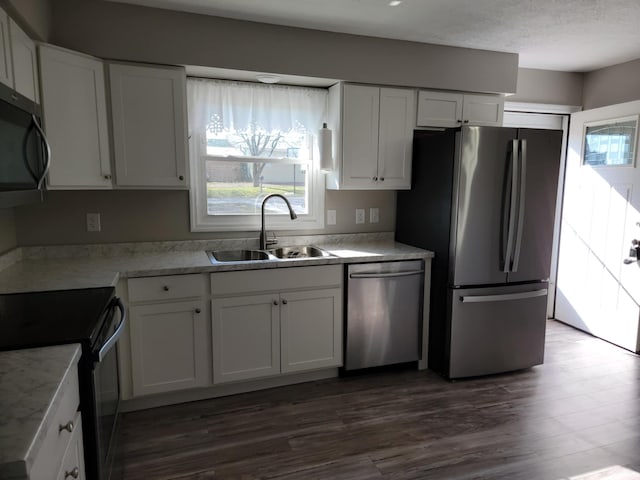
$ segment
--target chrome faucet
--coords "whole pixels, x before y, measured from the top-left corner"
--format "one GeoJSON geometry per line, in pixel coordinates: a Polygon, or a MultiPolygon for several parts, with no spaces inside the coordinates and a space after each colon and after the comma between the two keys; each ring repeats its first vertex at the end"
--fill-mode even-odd
{"type": "Polygon", "coordinates": [[[261,221],[260,244],[260,249],[265,250],[269,246],[277,243],[277,240],[267,240],[266,236],[265,227],[265,206],[268,200],[274,197],[278,197],[282,199],[286,204],[289,210],[291,220],[295,220],[297,216],[292,207],[289,201],[284,196],[280,194],[275,193],[267,195],[263,200],[261,207],[261,221]]]}

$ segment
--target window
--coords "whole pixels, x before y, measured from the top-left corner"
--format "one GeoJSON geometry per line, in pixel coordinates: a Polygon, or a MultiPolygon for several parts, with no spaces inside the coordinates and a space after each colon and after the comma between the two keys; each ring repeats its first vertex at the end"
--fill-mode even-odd
{"type": "Polygon", "coordinates": [[[298,220],[291,222],[285,203],[278,199],[267,204],[266,212],[272,216],[268,222],[268,227],[290,230],[324,228],[324,179],[319,169],[317,135],[326,115],[328,95],[326,89],[308,88],[189,78],[187,84],[189,104],[190,142],[190,156],[192,177],[191,200],[192,231],[240,230],[254,230],[260,227],[260,207],[265,196],[271,193],[280,193],[289,200],[298,216],[298,220]]]}
{"type": "Polygon", "coordinates": [[[583,164],[591,166],[618,166],[633,165],[636,147],[638,116],[587,124],[585,125],[584,142],[583,164]]]}

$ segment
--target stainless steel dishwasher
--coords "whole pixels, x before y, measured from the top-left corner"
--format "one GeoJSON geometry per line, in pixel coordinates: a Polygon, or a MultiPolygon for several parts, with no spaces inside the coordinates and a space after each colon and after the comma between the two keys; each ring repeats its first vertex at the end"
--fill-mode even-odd
{"type": "Polygon", "coordinates": [[[422,260],[355,264],[347,265],[347,316],[346,321],[345,370],[351,370],[414,361],[419,360],[421,347],[424,265],[422,260]]]}

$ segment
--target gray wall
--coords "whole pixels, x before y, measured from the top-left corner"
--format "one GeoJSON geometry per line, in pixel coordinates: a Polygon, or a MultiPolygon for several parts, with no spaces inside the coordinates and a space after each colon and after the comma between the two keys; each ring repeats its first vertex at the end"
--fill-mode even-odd
{"type": "Polygon", "coordinates": [[[640,59],[587,73],[585,75],[583,102],[584,109],[589,109],[631,101],[640,100],[640,59]]]}
{"type": "Polygon", "coordinates": [[[17,245],[16,231],[14,217],[14,209],[0,209],[0,254],[16,247],[17,245]]]}
{"type": "MultiPolygon", "coordinates": [[[[191,233],[189,229],[189,200],[187,191],[53,191],[48,194],[46,203],[20,207],[16,216],[17,241],[20,246],[45,245],[107,243],[137,241],[158,241],[219,238],[236,238],[248,236],[257,236],[257,232],[201,233],[191,233]],[[85,232],[86,213],[101,213],[102,232],[85,232]]],[[[353,192],[327,191],[326,208],[337,210],[337,226],[328,226],[322,231],[317,230],[306,232],[310,234],[391,231],[395,230],[395,191],[376,192],[370,191],[353,192]],[[367,208],[367,224],[355,226],[355,208],[367,208]],[[368,224],[368,211],[369,207],[378,207],[380,211],[380,223],[368,224]]],[[[4,230],[0,237],[0,252],[4,243],[11,247],[16,242],[15,233],[11,241],[11,235],[4,241],[4,230]]],[[[0,227],[11,224],[9,219],[4,221],[0,215],[0,227]]]]}
{"type": "Polygon", "coordinates": [[[582,99],[584,75],[580,73],[563,72],[520,68],[518,72],[517,91],[515,95],[508,96],[506,100],[510,102],[523,102],[578,106],[582,105],[582,99]]]}
{"type": "Polygon", "coordinates": [[[52,18],[52,0],[0,0],[0,5],[32,38],[44,41],[48,41],[50,38],[52,18]]]}
{"type": "Polygon", "coordinates": [[[330,78],[361,82],[484,92],[516,92],[518,54],[513,54],[433,45],[263,24],[96,0],[55,0],[53,15],[53,43],[101,57],[156,63],[196,65],[330,78]]]}

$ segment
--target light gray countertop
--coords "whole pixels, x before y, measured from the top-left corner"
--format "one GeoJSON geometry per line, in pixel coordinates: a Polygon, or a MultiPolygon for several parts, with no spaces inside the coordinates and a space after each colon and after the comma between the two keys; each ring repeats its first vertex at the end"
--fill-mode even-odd
{"type": "Polygon", "coordinates": [[[71,372],[77,372],[73,367],[77,364],[80,354],[80,345],[75,344],[4,352],[0,352],[0,478],[26,478],[35,458],[39,451],[53,416],[62,398],[65,387],[71,379],[71,372]]]}
{"type": "MultiPolygon", "coordinates": [[[[78,247],[75,258],[73,247],[63,247],[66,257],[56,258],[47,255],[39,256],[32,254],[0,270],[0,293],[6,293],[99,287],[116,285],[119,278],[128,278],[165,275],[273,268],[379,261],[404,260],[433,257],[433,253],[384,238],[371,241],[340,241],[318,237],[314,243],[335,256],[304,259],[270,260],[211,264],[204,247],[200,250],[180,250],[150,251],[126,249],[88,252],[85,247],[78,247]]],[[[248,248],[243,245],[239,248],[248,248]]]]}

